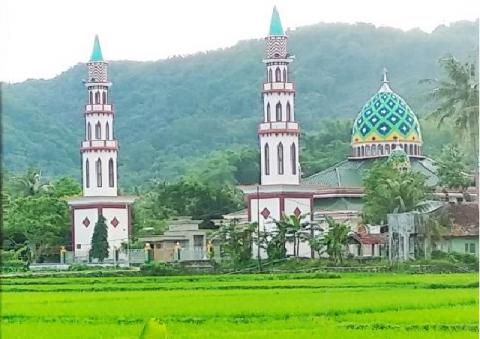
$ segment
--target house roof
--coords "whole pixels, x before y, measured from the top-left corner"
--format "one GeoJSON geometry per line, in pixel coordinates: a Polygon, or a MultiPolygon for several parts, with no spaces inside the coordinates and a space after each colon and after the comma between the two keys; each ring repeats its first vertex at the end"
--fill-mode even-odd
{"type": "Polygon", "coordinates": [[[449,206],[448,210],[453,222],[452,227],[448,235],[450,237],[454,237],[477,236],[478,238],[479,232],[479,212],[478,205],[475,203],[471,204],[457,204],[449,206]]]}
{"type": "Polygon", "coordinates": [[[353,233],[350,237],[357,242],[361,244],[367,245],[370,244],[385,244],[386,242],[386,238],[384,234],[375,234],[357,233],[353,233]]]}

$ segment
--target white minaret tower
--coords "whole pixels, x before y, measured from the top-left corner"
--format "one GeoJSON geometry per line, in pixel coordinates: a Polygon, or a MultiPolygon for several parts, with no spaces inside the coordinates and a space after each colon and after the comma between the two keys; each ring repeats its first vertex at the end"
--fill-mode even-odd
{"type": "Polygon", "coordinates": [[[73,197],[68,200],[71,215],[72,237],[72,249],[75,261],[82,262],[91,261],[90,255],[91,241],[95,226],[100,216],[104,216],[108,231],[109,256],[106,260],[113,263],[129,263],[129,256],[124,250],[130,240],[132,229],[132,206],[135,196],[118,196],[118,185],[117,162],[118,144],[114,136],[114,111],[109,96],[109,89],[112,85],[108,78],[108,63],[103,58],[98,37],[96,35],[92,55],[87,63],[88,73],[88,78],[84,83],[87,90],[87,101],[84,114],[85,134],[80,148],[81,156],[81,166],[83,195],[79,197],[73,197]]]}
{"type": "Polygon", "coordinates": [[[117,142],[114,138],[113,127],[114,110],[109,98],[109,89],[112,84],[108,79],[108,63],[103,58],[98,37],[96,35],[92,54],[90,60],[87,64],[88,68],[88,78],[85,84],[88,94],[85,109],[85,138],[81,145],[82,165],[82,174],[83,196],[117,196],[118,191],[117,186],[117,158],[118,146],[117,142]]]}
{"type": "Polygon", "coordinates": [[[292,59],[287,51],[287,37],[283,30],[277,9],[274,7],[271,20],[269,35],[265,38],[266,44],[265,58],[263,61],[266,66],[266,80],[263,86],[263,120],[259,125],[258,132],[261,151],[261,185],[284,184],[299,185],[300,171],[298,157],[299,126],[295,119],[294,99],[295,95],[294,83],[290,81],[288,67],[292,59]]]}

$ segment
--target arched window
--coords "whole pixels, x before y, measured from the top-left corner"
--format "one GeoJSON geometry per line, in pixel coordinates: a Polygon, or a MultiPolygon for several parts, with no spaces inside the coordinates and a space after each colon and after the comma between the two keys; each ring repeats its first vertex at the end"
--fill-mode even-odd
{"type": "Polygon", "coordinates": [[[365,154],[366,156],[370,156],[371,155],[370,150],[370,146],[366,146],[365,149],[365,154]]]}
{"type": "Polygon", "coordinates": [[[413,146],[411,143],[409,146],[409,154],[411,155],[415,154],[413,152],[413,146]]]}
{"type": "Polygon", "coordinates": [[[93,104],[93,94],[90,90],[89,95],[89,104],[93,104]]]}
{"type": "Polygon", "coordinates": [[[271,112],[270,105],[271,104],[267,103],[267,110],[266,121],[269,122],[271,121],[271,112]]]}
{"type": "Polygon", "coordinates": [[[107,104],[107,98],[105,90],[102,94],[102,104],[107,104]]]}
{"type": "Polygon", "coordinates": [[[281,82],[281,71],[279,67],[277,67],[275,71],[275,81],[277,82],[281,82]]]}
{"type": "Polygon", "coordinates": [[[364,146],[361,146],[361,156],[363,157],[365,154],[365,150],[364,146]]]}
{"type": "Polygon", "coordinates": [[[106,140],[110,140],[110,131],[109,124],[107,121],[106,125],[105,129],[106,127],[105,134],[106,134],[105,138],[106,140]]]}
{"type": "Polygon", "coordinates": [[[283,147],[282,143],[280,143],[277,148],[278,174],[283,175],[284,173],[284,156],[283,147]]]}
{"type": "Polygon", "coordinates": [[[92,131],[90,121],[87,126],[87,140],[91,140],[92,138],[92,131]]]}
{"type": "Polygon", "coordinates": [[[282,121],[282,107],[280,102],[278,102],[276,106],[276,121],[282,121]]]}
{"type": "Polygon", "coordinates": [[[112,158],[110,158],[109,163],[109,187],[114,187],[114,163],[112,158]]]}
{"type": "Polygon", "coordinates": [[[90,186],[90,181],[89,164],[89,160],[87,159],[85,163],[85,183],[87,188],[91,187],[90,186]]]}
{"type": "Polygon", "coordinates": [[[267,142],[264,147],[264,163],[265,175],[269,175],[270,173],[269,153],[269,146],[267,142]]]}
{"type": "Polygon", "coordinates": [[[102,187],[102,165],[100,157],[96,162],[96,173],[97,187],[102,187]]]}
{"type": "Polygon", "coordinates": [[[269,68],[268,75],[268,82],[271,82],[269,83],[273,82],[272,70],[270,69],[269,68]]]}
{"type": "Polygon", "coordinates": [[[383,155],[383,145],[378,145],[378,149],[377,150],[379,155],[383,155]]]}
{"type": "Polygon", "coordinates": [[[392,144],[391,148],[392,150],[392,151],[396,149],[396,144],[392,144]]]}
{"type": "Polygon", "coordinates": [[[285,67],[283,70],[283,82],[287,82],[287,72],[285,67]]]}
{"type": "Polygon", "coordinates": [[[291,107],[289,102],[287,102],[286,109],[286,121],[291,121],[291,107]]]}
{"type": "Polygon", "coordinates": [[[296,153],[296,148],[295,143],[292,143],[290,151],[291,161],[292,174],[295,175],[297,174],[297,170],[296,153]]]}
{"type": "Polygon", "coordinates": [[[417,155],[418,155],[418,147],[415,143],[414,148],[414,154],[417,155]]]}
{"type": "Polygon", "coordinates": [[[95,124],[95,138],[98,139],[96,140],[101,139],[101,126],[100,122],[97,122],[96,126],[95,124]]]}
{"type": "Polygon", "coordinates": [[[360,147],[357,147],[356,149],[357,157],[361,156],[360,155],[360,150],[361,152],[360,147]]]}
{"type": "Polygon", "coordinates": [[[372,145],[371,150],[371,155],[374,156],[376,155],[376,145],[372,145]]]}
{"type": "Polygon", "coordinates": [[[390,145],[388,144],[386,145],[385,146],[385,153],[386,155],[390,154],[390,145]]]}
{"type": "Polygon", "coordinates": [[[404,144],[403,149],[405,152],[406,153],[408,154],[408,145],[406,144],[404,144]]]}
{"type": "Polygon", "coordinates": [[[100,102],[100,94],[97,90],[95,93],[95,104],[99,104],[100,102]]]}

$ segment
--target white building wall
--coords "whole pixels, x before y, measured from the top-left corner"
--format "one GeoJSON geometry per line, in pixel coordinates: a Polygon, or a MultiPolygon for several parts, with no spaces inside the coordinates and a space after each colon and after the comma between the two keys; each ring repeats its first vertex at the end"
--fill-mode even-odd
{"type": "Polygon", "coordinates": [[[288,101],[290,104],[290,111],[291,116],[290,121],[295,121],[294,97],[294,93],[274,92],[271,93],[266,93],[264,96],[264,121],[267,122],[267,107],[270,103],[270,121],[276,121],[276,106],[279,101],[282,106],[282,121],[287,121],[287,115],[286,111],[287,103],[288,101]]]}
{"type": "Polygon", "coordinates": [[[85,121],[85,140],[88,140],[88,125],[90,122],[91,128],[91,140],[103,140],[107,140],[106,135],[106,127],[107,121],[109,126],[109,136],[108,140],[113,140],[113,114],[87,114],[85,121]],[[95,127],[98,122],[100,122],[101,128],[101,138],[97,139],[95,133],[95,127]]]}
{"type": "Polygon", "coordinates": [[[117,196],[117,151],[87,151],[82,153],[83,188],[84,196],[117,196]],[[96,161],[101,158],[102,168],[102,187],[98,187],[96,171],[96,161]],[[113,158],[114,183],[113,187],[109,187],[109,160],[113,158]],[[87,158],[89,161],[89,168],[90,184],[88,188],[86,186],[86,164],[87,158]]]}
{"type": "Polygon", "coordinates": [[[280,136],[272,134],[268,135],[260,135],[261,159],[261,167],[262,171],[261,176],[261,185],[282,184],[299,184],[300,176],[300,171],[298,157],[299,152],[298,147],[298,135],[284,134],[280,136]],[[283,155],[284,169],[283,174],[279,174],[278,157],[278,145],[282,142],[284,157],[283,155]],[[268,142],[269,148],[269,156],[270,168],[269,175],[265,175],[265,146],[268,142]],[[291,145],[295,143],[296,157],[295,162],[296,170],[296,174],[293,174],[291,156],[291,145]]]}

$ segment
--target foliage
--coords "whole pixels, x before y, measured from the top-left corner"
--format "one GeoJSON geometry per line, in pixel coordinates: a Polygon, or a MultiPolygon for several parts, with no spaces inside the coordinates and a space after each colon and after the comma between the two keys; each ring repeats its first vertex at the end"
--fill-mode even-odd
{"type": "Polygon", "coordinates": [[[478,132],[479,98],[478,75],[476,62],[470,62],[462,63],[452,56],[439,59],[440,64],[448,76],[448,80],[426,80],[435,84],[435,87],[430,95],[438,102],[438,106],[430,116],[437,121],[440,126],[446,121],[452,121],[460,134],[468,136],[472,148],[473,146],[475,163],[478,163],[478,132]]]}
{"type": "MultiPolygon", "coordinates": [[[[212,152],[244,146],[257,150],[256,125],[261,118],[262,106],[259,87],[264,79],[264,66],[261,62],[264,49],[263,38],[238,43],[232,47],[183,57],[179,56],[153,62],[111,61],[109,66],[110,76],[114,85],[111,96],[116,109],[115,134],[121,145],[120,168],[122,191],[130,190],[154,177],[171,182],[186,173],[192,162],[203,159],[212,152]]],[[[425,101],[426,88],[418,84],[418,79],[438,77],[439,69],[434,61],[448,53],[454,53],[461,61],[469,54],[476,54],[478,43],[478,22],[463,21],[439,27],[429,34],[418,30],[403,30],[366,24],[318,24],[289,31],[289,51],[297,57],[291,68],[291,75],[296,84],[295,112],[305,136],[300,143],[322,147],[326,152],[312,150],[300,153],[303,173],[309,174],[333,163],[349,152],[347,145],[350,137],[343,132],[329,142],[327,133],[325,146],[308,140],[308,134],[319,130],[328,116],[348,120],[352,123],[355,116],[371,95],[377,91],[382,68],[386,65],[391,72],[392,88],[405,98],[419,116],[433,109],[433,103],[425,101]]],[[[81,82],[86,73],[85,64],[78,64],[53,79],[31,80],[15,84],[2,84],[2,122],[4,141],[3,167],[15,172],[22,171],[30,165],[39,166],[47,176],[72,175],[80,179],[78,146],[84,134],[83,121],[78,113],[85,103],[85,91],[81,82]]],[[[425,133],[425,149],[437,143],[436,135],[430,140],[425,133]]],[[[249,179],[259,172],[250,167],[252,175],[244,173],[249,179]]]]}
{"type": "Polygon", "coordinates": [[[386,222],[386,217],[388,213],[397,213],[408,212],[414,210],[420,202],[426,198],[428,190],[425,183],[425,177],[420,173],[409,170],[410,169],[402,170],[398,169],[394,161],[377,161],[370,170],[367,171],[363,179],[364,190],[363,207],[363,221],[366,223],[381,224],[386,222]]]}
{"type": "Polygon", "coordinates": [[[293,256],[298,258],[299,242],[300,238],[299,237],[299,232],[303,230],[309,223],[307,221],[301,222],[305,219],[306,215],[298,215],[300,216],[283,214],[280,220],[276,222],[277,228],[284,229],[286,230],[286,234],[287,238],[292,235],[293,239],[293,252],[294,250],[293,256]]]}
{"type": "Polygon", "coordinates": [[[141,333],[139,339],[156,339],[167,338],[167,329],[164,323],[162,323],[157,320],[152,318],[152,319],[147,320],[141,333]]]}
{"type": "Polygon", "coordinates": [[[177,274],[179,273],[178,269],[174,266],[168,263],[158,262],[153,261],[153,262],[146,263],[141,266],[140,269],[141,273],[147,275],[160,276],[177,274]]]}
{"type": "Polygon", "coordinates": [[[348,235],[350,231],[350,227],[346,224],[337,222],[331,217],[325,217],[328,224],[328,231],[324,238],[324,244],[326,248],[326,252],[330,257],[334,259],[335,263],[342,263],[346,250],[348,235]]]}
{"type": "Polygon", "coordinates": [[[12,179],[13,185],[13,189],[17,195],[25,197],[31,196],[35,196],[49,191],[50,185],[43,179],[40,171],[36,169],[32,168],[28,168],[25,173],[19,176],[14,176],[12,179]]]}
{"type": "Polygon", "coordinates": [[[437,173],[440,179],[440,184],[445,187],[452,188],[461,189],[465,189],[469,187],[471,181],[466,173],[466,166],[462,155],[457,145],[454,144],[445,146],[441,155],[437,162],[437,173]]]}
{"type": "Polygon", "coordinates": [[[89,254],[91,259],[96,258],[101,262],[109,256],[108,230],[107,226],[105,222],[106,220],[103,215],[99,215],[96,223],[94,229],[91,241],[91,248],[89,254]]]}
{"type": "Polygon", "coordinates": [[[251,259],[252,255],[253,231],[254,233],[257,224],[241,225],[235,220],[222,224],[215,236],[219,240],[222,245],[223,254],[232,261],[234,268],[237,268],[251,259]]]}

